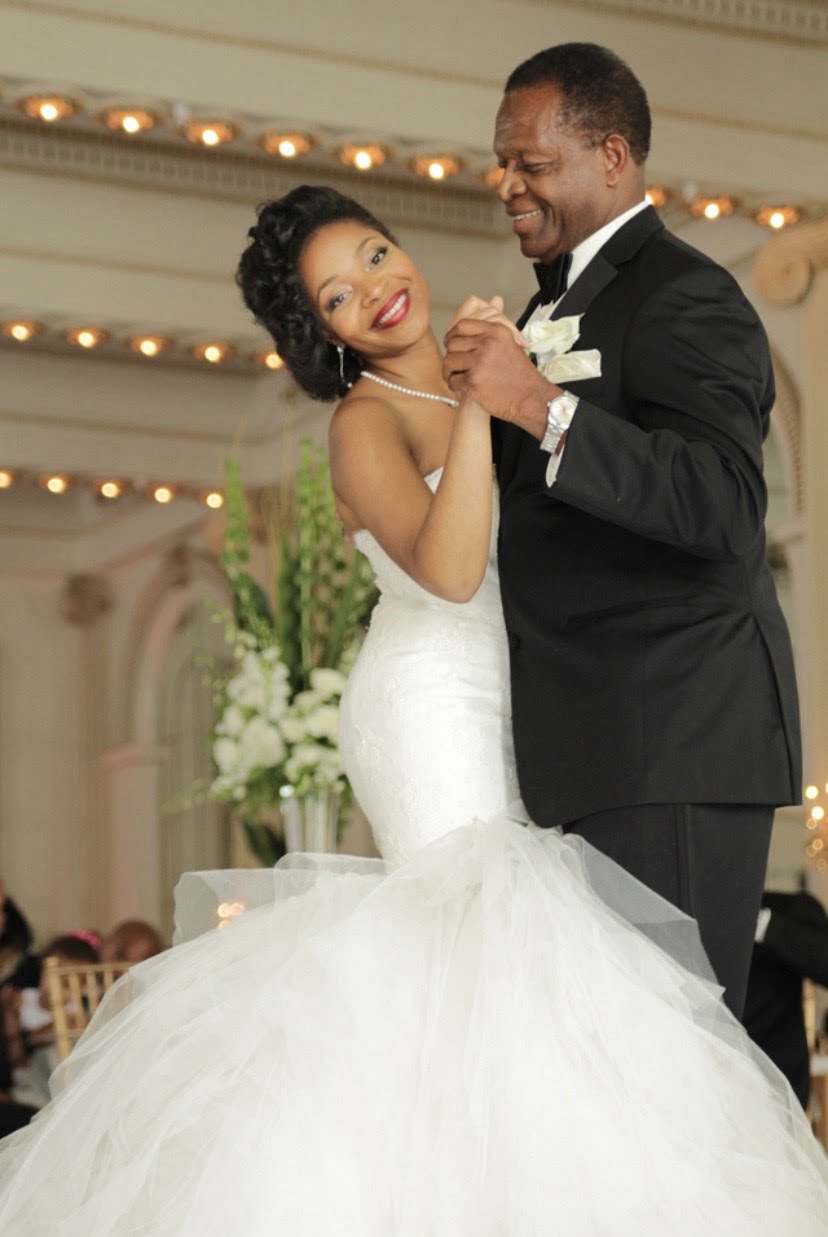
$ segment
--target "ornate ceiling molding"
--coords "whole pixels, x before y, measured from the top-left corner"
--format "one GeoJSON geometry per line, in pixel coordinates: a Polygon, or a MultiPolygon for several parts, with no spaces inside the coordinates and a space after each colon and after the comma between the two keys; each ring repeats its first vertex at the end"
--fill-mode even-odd
{"type": "Polygon", "coordinates": [[[753,276],[757,290],[763,298],[774,304],[787,307],[799,303],[807,296],[816,272],[828,265],[828,217],[798,226],[789,233],[770,239],[758,253],[754,261],[753,276]]]}
{"type": "Polygon", "coordinates": [[[809,45],[828,42],[828,8],[818,0],[530,0],[547,6],[560,4],[626,17],[642,17],[654,20],[697,27],[742,36],[809,45]]]}
{"type": "Polygon", "coordinates": [[[310,157],[296,163],[275,163],[265,155],[239,149],[212,151],[154,136],[137,139],[65,127],[59,130],[7,116],[0,116],[0,165],[130,186],[142,185],[180,194],[253,202],[279,197],[301,182],[326,183],[351,196],[356,196],[370,211],[398,225],[493,237],[507,235],[502,209],[491,189],[474,183],[436,185],[396,170],[375,169],[369,176],[347,169],[334,160],[310,157]]]}

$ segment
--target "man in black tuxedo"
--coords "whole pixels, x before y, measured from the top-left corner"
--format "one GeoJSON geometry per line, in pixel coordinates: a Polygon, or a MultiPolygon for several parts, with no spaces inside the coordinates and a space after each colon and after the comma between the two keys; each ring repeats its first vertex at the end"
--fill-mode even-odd
{"type": "Polygon", "coordinates": [[[764,892],[745,1002],[744,1025],[749,1035],[786,1076],[803,1107],[807,1106],[811,1087],[810,1056],[803,1005],[803,979],[828,987],[828,915],[820,902],[805,890],[796,893],[764,892]]]}
{"type": "Polygon", "coordinates": [[[542,51],[511,73],[497,118],[494,147],[503,172],[499,193],[525,256],[533,260],[540,287],[522,319],[576,319],[583,374],[558,384],[536,369],[500,323],[463,316],[482,302],[470,297],[446,337],[445,376],[455,391],[467,393],[491,413],[501,502],[499,560],[503,603],[510,643],[514,734],[522,795],[534,821],[582,836],[697,920],[708,955],[733,1011],[741,1013],[775,804],[798,802],[801,780],[797,699],[790,641],[765,557],[762,451],[775,394],[768,342],[757,316],[728,272],[670,234],[645,199],[644,163],[649,149],[650,117],[645,91],[615,54],[590,44],[568,44],[542,51]]]}

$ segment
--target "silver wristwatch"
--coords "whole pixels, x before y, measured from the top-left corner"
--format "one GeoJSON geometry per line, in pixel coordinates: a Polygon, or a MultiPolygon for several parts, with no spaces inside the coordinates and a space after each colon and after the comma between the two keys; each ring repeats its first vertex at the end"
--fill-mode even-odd
{"type": "Polygon", "coordinates": [[[568,430],[579,401],[577,396],[565,391],[547,403],[547,428],[540,444],[541,449],[554,455],[564,433],[568,430]]]}

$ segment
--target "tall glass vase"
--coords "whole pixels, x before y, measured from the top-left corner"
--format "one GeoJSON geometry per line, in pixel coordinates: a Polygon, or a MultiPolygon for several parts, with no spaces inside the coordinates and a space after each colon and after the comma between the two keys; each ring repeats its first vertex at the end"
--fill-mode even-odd
{"type": "Polygon", "coordinates": [[[337,827],[341,805],[340,796],[336,791],[318,791],[299,796],[291,786],[284,786],[279,790],[287,852],[315,852],[334,853],[336,849],[337,827]]]}

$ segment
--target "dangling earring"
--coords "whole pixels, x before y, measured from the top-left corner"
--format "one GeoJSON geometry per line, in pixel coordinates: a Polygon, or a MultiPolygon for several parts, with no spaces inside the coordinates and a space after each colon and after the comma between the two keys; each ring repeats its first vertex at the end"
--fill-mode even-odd
{"type": "Polygon", "coordinates": [[[341,345],[337,345],[337,350],[339,358],[339,372],[342,383],[347,386],[350,390],[353,384],[346,381],[344,369],[345,348],[341,345]]]}

